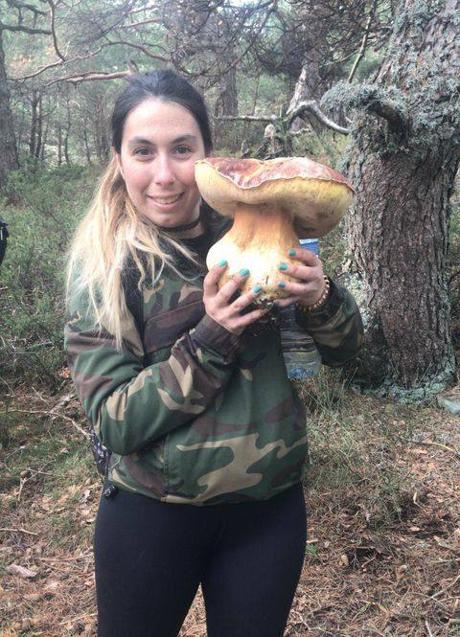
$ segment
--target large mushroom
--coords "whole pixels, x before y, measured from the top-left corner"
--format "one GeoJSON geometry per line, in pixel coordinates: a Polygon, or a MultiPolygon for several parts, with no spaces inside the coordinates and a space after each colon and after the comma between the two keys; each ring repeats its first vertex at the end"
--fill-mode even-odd
{"type": "Polygon", "coordinates": [[[259,297],[259,302],[265,303],[289,294],[277,286],[280,280],[290,280],[289,276],[278,271],[279,262],[289,262],[288,249],[298,244],[298,238],[315,238],[323,236],[336,226],[351,203],[354,190],[348,180],[335,170],[306,158],[279,158],[271,160],[243,159],[213,157],[198,161],[195,165],[195,176],[200,193],[210,206],[222,214],[234,218],[233,227],[210,250],[207,257],[208,268],[225,258],[229,264],[221,280],[221,286],[236,272],[244,268],[251,270],[243,288],[245,292],[255,285],[261,285],[264,291],[259,297]]]}

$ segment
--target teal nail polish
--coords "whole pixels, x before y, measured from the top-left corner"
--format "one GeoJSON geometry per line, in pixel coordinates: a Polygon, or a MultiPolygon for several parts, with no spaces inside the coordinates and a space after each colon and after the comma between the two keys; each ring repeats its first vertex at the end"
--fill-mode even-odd
{"type": "Polygon", "coordinates": [[[291,248],[290,250],[289,248],[288,255],[290,256],[292,256],[290,257],[296,256],[297,253],[296,250],[291,248]]]}
{"type": "Polygon", "coordinates": [[[250,272],[249,269],[245,268],[244,268],[239,271],[240,276],[244,277],[248,276],[250,272]]]}
{"type": "Polygon", "coordinates": [[[227,260],[225,259],[221,259],[223,260],[219,261],[218,266],[223,268],[224,267],[227,265],[227,260]]]}
{"type": "Polygon", "coordinates": [[[288,268],[288,264],[284,263],[281,263],[278,267],[278,269],[282,271],[286,271],[288,268]]]}
{"type": "Polygon", "coordinates": [[[259,294],[262,290],[263,288],[259,285],[257,285],[252,288],[252,292],[255,294],[259,294]]]}
{"type": "Polygon", "coordinates": [[[284,288],[286,287],[286,283],[284,281],[280,281],[278,284],[279,289],[280,288],[284,288]]]}

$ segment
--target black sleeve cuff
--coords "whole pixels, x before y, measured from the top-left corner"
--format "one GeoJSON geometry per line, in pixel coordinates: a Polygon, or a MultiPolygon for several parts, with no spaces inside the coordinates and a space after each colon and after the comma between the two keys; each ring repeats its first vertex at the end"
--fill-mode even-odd
{"type": "Polygon", "coordinates": [[[226,358],[232,358],[236,353],[239,347],[241,338],[239,335],[234,334],[213,320],[212,318],[205,314],[191,334],[192,339],[196,342],[198,346],[213,350],[220,355],[226,358]]]}

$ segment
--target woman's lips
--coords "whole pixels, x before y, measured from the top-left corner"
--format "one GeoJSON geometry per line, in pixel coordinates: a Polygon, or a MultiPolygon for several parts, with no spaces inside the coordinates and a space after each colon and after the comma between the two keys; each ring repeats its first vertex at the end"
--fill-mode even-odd
{"type": "Polygon", "coordinates": [[[156,204],[160,206],[171,206],[175,204],[181,198],[183,193],[177,195],[163,196],[149,196],[147,197],[156,204]]]}

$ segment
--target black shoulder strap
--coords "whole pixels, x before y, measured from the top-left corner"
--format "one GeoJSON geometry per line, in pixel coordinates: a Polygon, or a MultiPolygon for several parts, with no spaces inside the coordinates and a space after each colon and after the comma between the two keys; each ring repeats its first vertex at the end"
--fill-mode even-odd
{"type": "Polygon", "coordinates": [[[140,272],[135,263],[130,259],[126,267],[123,271],[122,278],[122,283],[127,306],[134,319],[138,331],[142,341],[144,335],[143,312],[143,300],[138,285],[140,278],[140,272]]]}

